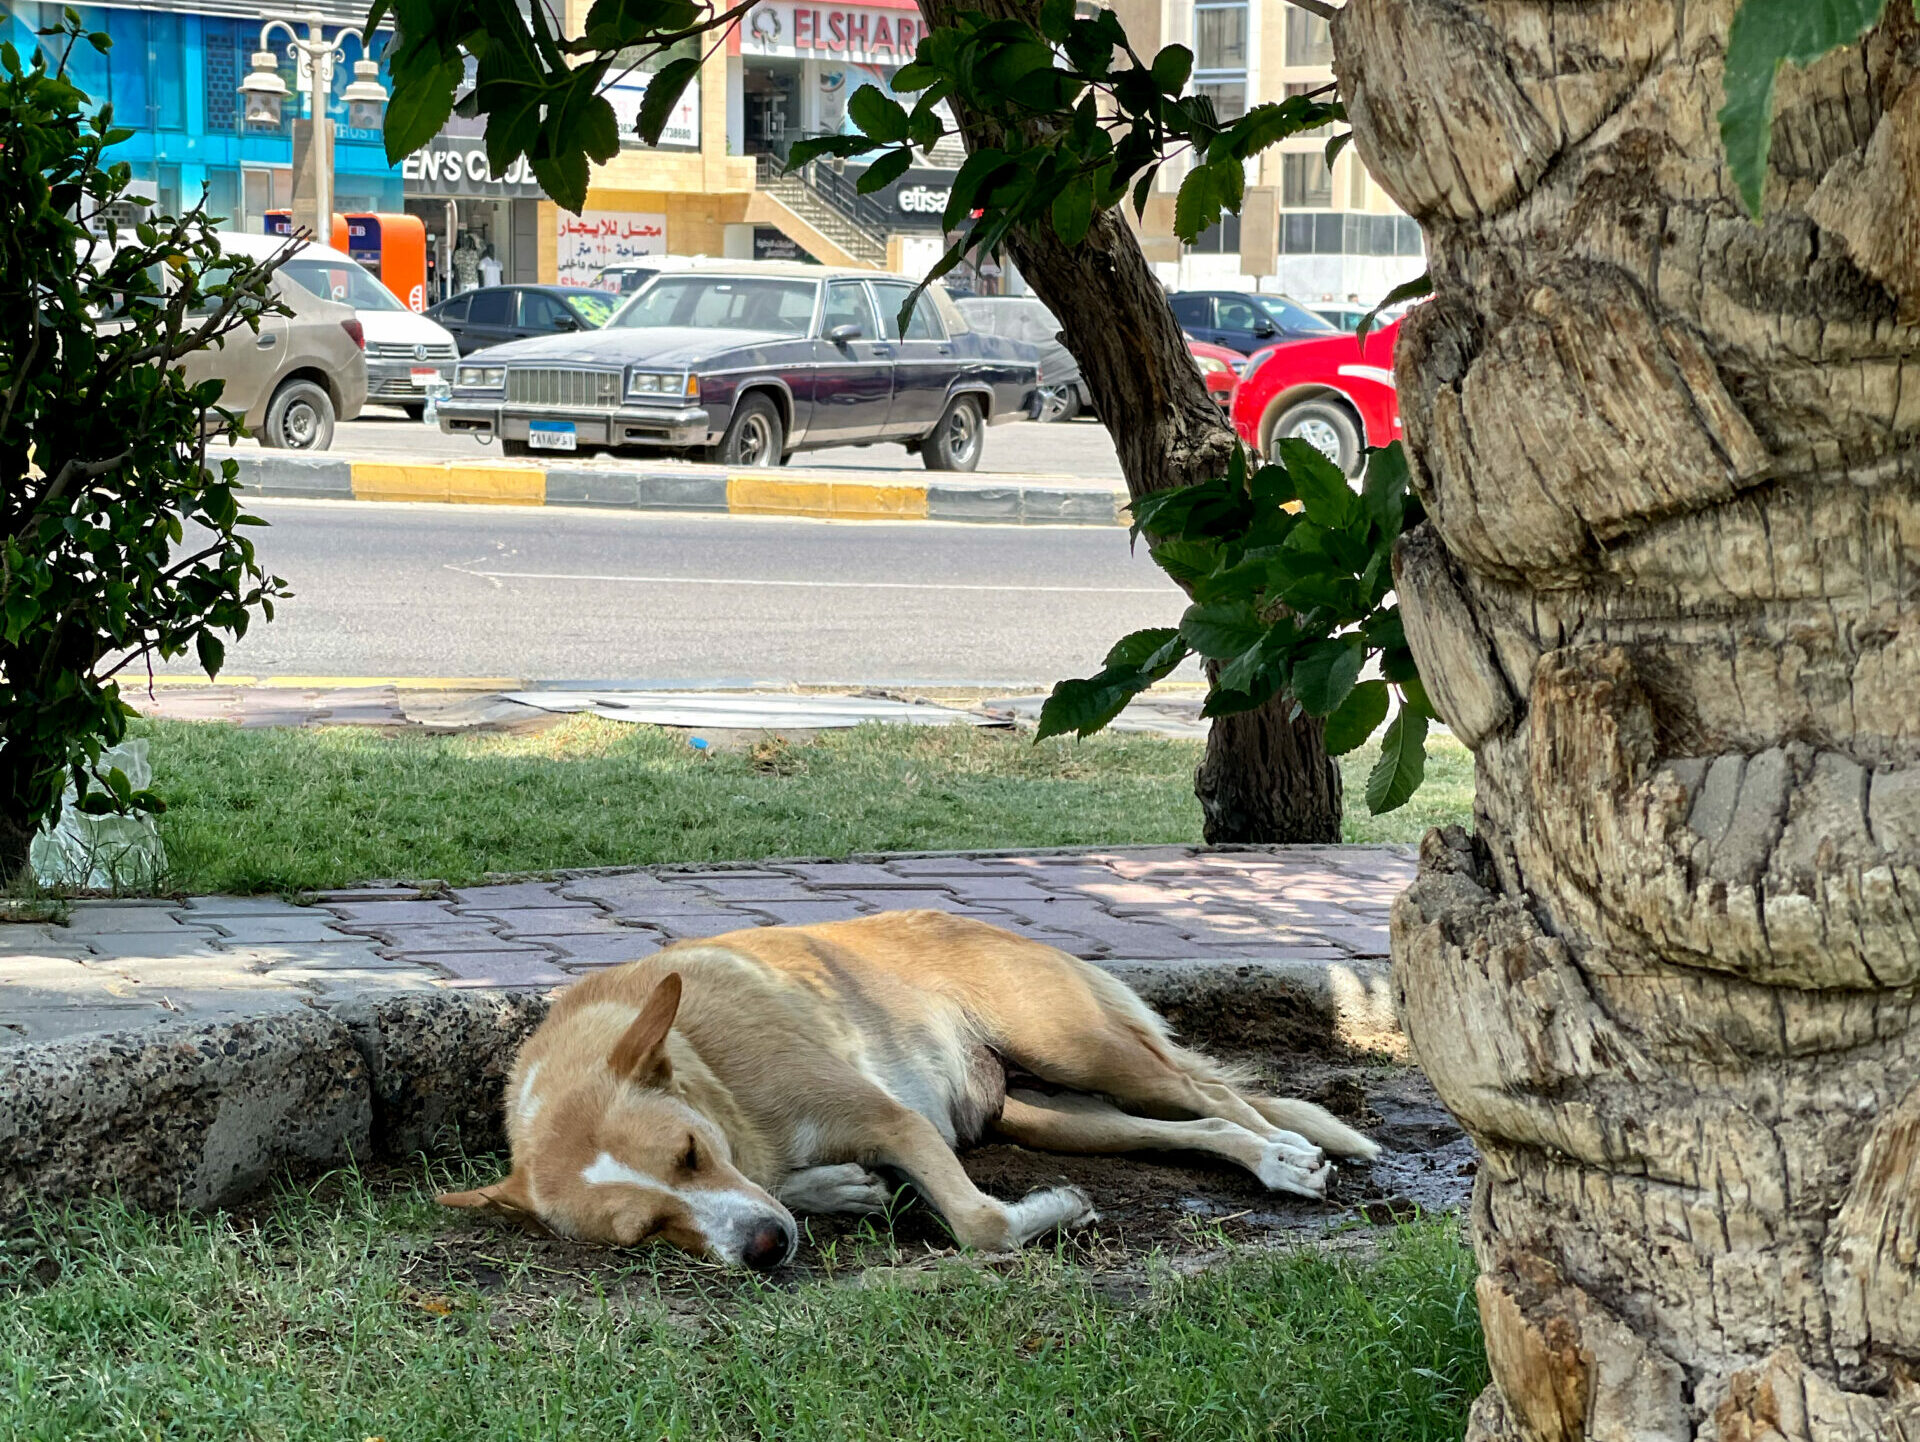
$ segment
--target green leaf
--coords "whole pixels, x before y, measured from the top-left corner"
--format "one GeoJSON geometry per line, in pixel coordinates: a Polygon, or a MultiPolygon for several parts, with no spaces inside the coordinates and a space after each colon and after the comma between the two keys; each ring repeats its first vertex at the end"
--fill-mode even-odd
{"type": "Polygon", "coordinates": [[[1134,632],[1116,642],[1104,659],[1103,664],[1107,669],[1144,666],[1165,648],[1178,642],[1180,633],[1176,628],[1150,628],[1134,632]]]}
{"type": "Polygon", "coordinates": [[[1409,481],[1409,473],[1404,450],[1399,440],[1369,452],[1362,490],[1363,503],[1368,515],[1382,536],[1389,541],[1401,533],[1409,481]]]}
{"type": "Polygon", "coordinates": [[[1359,637],[1350,633],[1344,636],[1309,643],[1294,661],[1289,678],[1289,689],[1308,715],[1326,716],[1342,704],[1354,686],[1365,658],[1365,649],[1359,637]]]}
{"type": "Polygon", "coordinates": [[[1747,210],[1757,218],[1761,209],[1771,136],[1774,83],[1780,64],[1808,65],[1836,49],[1856,41],[1881,18],[1887,0],[1744,0],[1728,31],[1723,78],[1725,101],[1717,119],[1729,166],[1747,210]]]}
{"type": "Polygon", "coordinates": [[[1424,778],[1425,755],[1424,744],[1429,722],[1425,716],[1403,707],[1388,727],[1383,737],[1380,757],[1370,772],[1366,788],[1366,798],[1370,812],[1377,815],[1396,809],[1405,803],[1418,788],[1424,778]]]}
{"type": "Polygon", "coordinates": [[[217,636],[206,630],[202,630],[195,635],[196,647],[201,666],[210,679],[216,677],[224,663],[224,646],[217,636]]]}
{"type": "Polygon", "coordinates": [[[1423,272],[1420,276],[1396,286],[1370,311],[1363,317],[1356,329],[1356,338],[1363,346],[1367,336],[1374,327],[1377,317],[1385,310],[1409,300],[1427,296],[1432,293],[1431,272],[1423,272]]]}
{"type": "Polygon", "coordinates": [[[1178,95],[1186,84],[1193,67],[1193,52],[1186,47],[1176,44],[1164,47],[1153,60],[1151,70],[1153,81],[1162,93],[1169,96],[1178,95]]]}
{"type": "Polygon", "coordinates": [[[908,117],[905,108],[871,84],[861,86],[847,102],[847,114],[871,140],[886,144],[894,144],[906,139],[908,134],[908,117]]]}
{"type": "Polygon", "coordinates": [[[684,56],[671,61],[655,72],[649,81],[636,120],[636,132],[647,145],[657,145],[667,123],[685,91],[698,72],[702,63],[700,56],[684,56]]]}
{"type": "Polygon", "coordinates": [[[1183,641],[1175,633],[1137,663],[1130,659],[1145,648],[1153,632],[1137,632],[1116,645],[1105,670],[1095,677],[1058,682],[1042,707],[1036,741],[1071,731],[1086,737],[1110,723],[1134,696],[1172,672],[1189,653],[1183,641]],[[1112,661],[1125,648],[1128,660],[1112,661]]]}
{"type": "Polygon", "coordinates": [[[1385,718],[1389,707],[1389,688],[1383,680],[1367,680],[1355,685],[1346,698],[1327,718],[1324,729],[1324,744],[1329,755],[1340,756],[1358,748],[1371,736],[1385,718]]]}
{"type": "Polygon", "coordinates": [[[386,155],[390,164],[397,164],[433,139],[451,117],[456,86],[464,77],[464,63],[457,58],[450,64],[443,64],[403,83],[396,80],[394,91],[386,109],[383,130],[386,155]]]}
{"type": "Polygon", "coordinates": [[[1090,176],[1081,176],[1068,183],[1055,198],[1052,207],[1052,222],[1056,235],[1065,246],[1077,246],[1084,238],[1090,226],[1093,210],[1093,182],[1090,176]]]}
{"type": "Polygon", "coordinates": [[[856,183],[856,191],[861,194],[870,194],[883,188],[897,179],[909,168],[912,160],[912,150],[906,147],[885,152],[869,166],[856,183]]]}
{"type": "Polygon", "coordinates": [[[1229,660],[1239,656],[1262,638],[1268,628],[1247,601],[1229,601],[1193,605],[1184,613],[1180,627],[1181,636],[1199,655],[1216,660],[1229,660]]]}
{"type": "Polygon", "coordinates": [[[1307,519],[1331,530],[1343,530],[1353,525],[1360,513],[1360,498],[1355,495],[1344,473],[1316,447],[1306,441],[1290,437],[1279,441],[1276,446],[1279,459],[1285,464],[1297,488],[1307,519]]]}
{"type": "MultiPolygon", "coordinates": [[[[1046,39],[1057,44],[1066,41],[1071,31],[1075,16],[1076,5],[1075,0],[1042,0],[1039,16],[1039,29],[1046,39]]],[[[894,89],[899,88],[896,82],[894,89]]]]}
{"type": "Polygon", "coordinates": [[[1200,233],[1219,219],[1220,207],[1213,167],[1198,164],[1185,176],[1176,198],[1174,227],[1177,237],[1190,244],[1196,240],[1200,233]]]}

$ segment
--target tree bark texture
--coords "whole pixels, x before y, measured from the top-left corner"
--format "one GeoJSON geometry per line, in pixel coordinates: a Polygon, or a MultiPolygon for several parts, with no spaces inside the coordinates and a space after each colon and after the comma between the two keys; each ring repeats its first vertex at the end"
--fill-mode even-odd
{"type": "MultiPolygon", "coordinates": [[[[1062,340],[1079,365],[1097,413],[1110,432],[1131,497],[1189,485],[1224,474],[1236,440],[1233,428],[1205,387],[1165,297],[1132,231],[1118,214],[1097,214],[1083,243],[1069,248],[1045,225],[1017,230],[1007,246],[1022,275],[1060,323],[1062,340]]],[[[1255,713],[1212,725],[1196,786],[1209,842],[1337,842],[1340,838],[1338,769],[1325,752],[1322,721],[1294,713],[1292,698],[1279,695],[1255,713]]],[[[921,0],[929,25],[949,25],[965,10],[1039,23],[1038,0],[921,0]]],[[[994,125],[957,106],[967,147],[997,143],[994,125]]]]}
{"type": "Polygon", "coordinates": [[[1781,75],[1764,220],[1740,210],[1715,128],[1731,1],[1351,0],[1335,25],[1337,67],[1362,157],[1428,234],[1436,295],[1404,323],[1396,362],[1405,429],[1429,523],[1402,541],[1395,574],[1416,656],[1436,704],[1477,757],[1476,834],[1433,832],[1392,921],[1398,1001],[1421,1064],[1483,1151],[1472,1216],[1492,1386],[1475,1407],[1470,1437],[1537,1442],[1832,1442],[1920,1436],[1920,575],[1920,371],[1913,375],[1920,291],[1920,26],[1900,3],[1864,45],[1781,75]]]}

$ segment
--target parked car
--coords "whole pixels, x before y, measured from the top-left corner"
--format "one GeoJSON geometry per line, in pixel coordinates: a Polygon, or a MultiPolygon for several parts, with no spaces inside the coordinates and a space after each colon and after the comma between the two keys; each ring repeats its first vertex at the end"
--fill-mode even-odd
{"type": "MultiPolygon", "coordinates": [[[[220,405],[244,417],[247,427],[266,448],[324,451],[330,447],[337,421],[354,419],[366,403],[368,380],[363,324],[353,308],[316,294],[289,271],[291,260],[276,273],[272,289],[293,315],[262,314],[257,333],[245,327],[226,334],[217,345],[189,354],[181,363],[189,381],[219,379],[225,383],[220,405]]],[[[222,252],[258,261],[277,253],[285,242],[279,237],[232,233],[221,235],[222,252]]]]}
{"type": "Polygon", "coordinates": [[[514,340],[559,333],[599,329],[618,307],[618,301],[603,291],[553,285],[500,285],[461,292],[429,308],[426,314],[450,332],[463,356],[476,350],[514,340]]]}
{"type": "MultiPolygon", "coordinates": [[[[281,274],[305,287],[311,294],[352,306],[364,328],[367,400],[400,406],[416,420],[422,416],[428,386],[450,381],[459,356],[452,337],[436,322],[407,308],[364,266],[332,247],[309,243],[281,267],[281,274]]],[[[284,239],[276,236],[231,235],[223,237],[224,249],[244,241],[250,254],[267,255],[284,239]]]]}
{"type": "Polygon", "coordinates": [[[903,277],[801,264],[764,262],[727,270],[670,271],[655,278],[599,330],[517,341],[477,352],[461,361],[451,398],[437,407],[443,431],[501,441],[506,453],[632,447],[692,454],[734,465],[780,465],[797,450],[901,442],[931,470],[973,470],[981,457],[987,425],[1033,416],[1042,373],[1033,347],[977,331],[938,286],[928,292],[903,336],[896,317],[914,282],[903,277]]]}
{"type": "Polygon", "coordinates": [[[638,290],[664,268],[660,265],[624,264],[602,268],[598,273],[597,284],[600,290],[621,296],[629,295],[638,290]]]}
{"type": "Polygon", "coordinates": [[[1232,420],[1241,439],[1265,455],[1279,438],[1294,437],[1311,442],[1351,476],[1358,474],[1365,446],[1382,446],[1401,437],[1392,355],[1399,329],[1398,321],[1370,331],[1363,346],[1351,332],[1273,346],[1252,358],[1241,380],[1232,409],[1232,420]]]}
{"type": "Polygon", "coordinates": [[[967,296],[955,300],[960,311],[977,331],[1032,345],[1037,350],[1044,379],[1039,419],[1043,421],[1069,421],[1092,406],[1077,362],[1059,338],[1059,323],[1044,303],[1032,296],[967,296]]]}
{"type": "Polygon", "coordinates": [[[1335,334],[1337,329],[1296,300],[1278,294],[1213,291],[1175,293],[1168,300],[1183,330],[1196,339],[1249,355],[1281,341],[1335,334]]]}
{"type": "Polygon", "coordinates": [[[1187,336],[1188,347],[1214,400],[1225,410],[1230,410],[1241,377],[1248,364],[1247,357],[1226,347],[1210,344],[1187,336]]]}

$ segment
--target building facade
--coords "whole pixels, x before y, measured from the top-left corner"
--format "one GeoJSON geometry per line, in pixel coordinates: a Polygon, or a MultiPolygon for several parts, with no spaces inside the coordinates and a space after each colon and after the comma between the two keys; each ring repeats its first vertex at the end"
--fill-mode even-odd
{"type": "MultiPolygon", "coordinates": [[[[1283,292],[1311,304],[1379,301],[1393,287],[1420,274],[1426,268],[1421,233],[1374,182],[1351,146],[1345,147],[1330,169],[1325,160],[1325,130],[1284,140],[1250,163],[1243,211],[1206,231],[1190,246],[1173,236],[1174,199],[1186,169],[1177,162],[1164,166],[1139,228],[1156,273],[1173,289],[1259,289],[1283,292]]],[[[1138,52],[1150,55],[1166,44],[1185,44],[1194,52],[1194,87],[1211,98],[1221,117],[1234,118],[1253,106],[1305,93],[1330,92],[1334,83],[1329,22],[1293,6],[1264,0],[1111,0],[1138,52]]]]}

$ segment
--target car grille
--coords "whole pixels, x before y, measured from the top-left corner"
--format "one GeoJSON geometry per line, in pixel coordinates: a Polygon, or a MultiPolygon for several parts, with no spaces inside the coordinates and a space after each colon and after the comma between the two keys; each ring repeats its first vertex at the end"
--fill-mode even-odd
{"type": "Polygon", "coordinates": [[[453,362],[459,359],[456,345],[451,344],[425,344],[422,354],[416,354],[415,343],[391,342],[384,343],[368,341],[365,352],[368,360],[417,361],[423,363],[453,362]]]}
{"type": "Polygon", "coordinates": [[[507,401],[514,404],[561,407],[613,407],[619,403],[620,373],[554,369],[509,368],[507,372],[507,401]]]}

